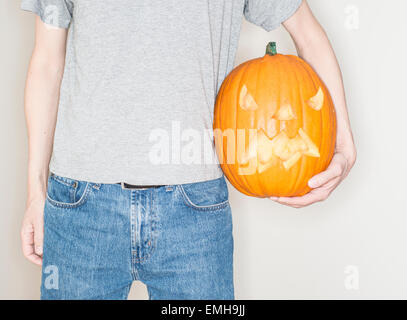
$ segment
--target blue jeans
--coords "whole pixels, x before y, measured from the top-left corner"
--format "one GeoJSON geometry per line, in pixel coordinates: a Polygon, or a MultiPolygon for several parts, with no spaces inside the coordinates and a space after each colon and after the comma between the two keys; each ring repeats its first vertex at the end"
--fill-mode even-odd
{"type": "Polygon", "coordinates": [[[206,182],[132,190],[124,189],[118,184],[102,184],[76,180],[51,174],[48,181],[47,198],[44,211],[44,254],[41,293],[41,299],[126,299],[133,280],[139,280],[146,284],[150,299],[234,299],[233,278],[233,251],[232,220],[227,187],[224,177],[206,182]]]}

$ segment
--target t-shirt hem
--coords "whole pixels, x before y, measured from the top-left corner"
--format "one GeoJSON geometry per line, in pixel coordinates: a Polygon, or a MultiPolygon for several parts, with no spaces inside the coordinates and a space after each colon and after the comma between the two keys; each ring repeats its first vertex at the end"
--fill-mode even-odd
{"type": "MultiPolygon", "coordinates": [[[[142,176],[148,178],[143,178],[132,176],[126,176],[126,179],[120,174],[115,174],[109,171],[109,175],[103,174],[87,174],[80,172],[69,172],[50,165],[49,171],[59,176],[66,177],[74,180],[105,184],[114,184],[124,182],[128,184],[148,186],[151,185],[174,185],[194,183],[203,182],[220,178],[225,176],[220,168],[202,173],[192,175],[187,173],[182,177],[179,176],[175,177],[175,173],[172,178],[170,172],[167,172],[161,176],[154,175],[154,179],[142,170],[134,170],[134,172],[143,172],[142,176]]],[[[176,173],[180,173],[178,169],[176,173]]]]}

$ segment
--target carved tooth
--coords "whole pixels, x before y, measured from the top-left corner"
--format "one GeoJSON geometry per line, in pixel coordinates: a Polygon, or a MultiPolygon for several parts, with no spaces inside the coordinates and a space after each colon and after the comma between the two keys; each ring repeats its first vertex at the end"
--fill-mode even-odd
{"type": "Polygon", "coordinates": [[[237,141],[237,145],[238,163],[241,165],[245,165],[251,160],[255,158],[257,162],[257,154],[258,146],[257,148],[258,143],[257,132],[254,130],[249,130],[248,148],[246,150],[246,145],[245,140],[246,142],[245,130],[238,130],[237,141]]]}
{"type": "Polygon", "coordinates": [[[306,144],[299,134],[297,134],[297,136],[291,139],[288,144],[288,148],[293,154],[297,152],[302,152],[307,151],[308,148],[306,144]]]}
{"type": "Polygon", "coordinates": [[[297,152],[293,155],[287,160],[283,162],[283,165],[286,170],[288,170],[297,163],[300,159],[302,155],[301,152],[297,152]]]}
{"type": "Polygon", "coordinates": [[[287,160],[291,155],[290,155],[287,147],[290,140],[290,139],[284,131],[281,131],[277,136],[272,139],[272,145],[273,153],[278,157],[283,160],[287,160]]]}
{"type": "Polygon", "coordinates": [[[263,164],[259,162],[257,167],[258,173],[262,173],[267,170],[271,167],[273,166],[273,161],[269,161],[268,163],[263,164]]]}
{"type": "Polygon", "coordinates": [[[238,174],[241,175],[251,175],[256,173],[257,169],[257,160],[255,157],[254,159],[250,159],[248,166],[243,167],[241,166],[238,167],[238,174]]]}
{"type": "Polygon", "coordinates": [[[272,118],[267,121],[267,135],[269,138],[273,138],[277,133],[277,120],[272,118]]]}
{"type": "Polygon", "coordinates": [[[318,148],[308,135],[305,132],[301,127],[299,130],[299,134],[307,146],[307,150],[302,153],[305,154],[305,155],[313,157],[320,157],[319,149],[318,148]]]}
{"type": "Polygon", "coordinates": [[[257,139],[251,139],[247,150],[243,152],[239,158],[239,165],[245,165],[249,164],[249,168],[238,168],[243,172],[240,174],[252,174],[255,167],[257,166],[257,171],[261,173],[267,170],[275,163],[274,160],[280,159],[283,163],[284,168],[288,170],[294,166],[301,158],[302,155],[314,157],[321,157],[318,148],[315,144],[302,128],[300,128],[297,135],[293,138],[289,138],[285,131],[282,131],[271,140],[261,128],[257,133],[257,139]]]}
{"type": "Polygon", "coordinates": [[[261,130],[258,132],[257,139],[257,143],[259,162],[263,164],[265,164],[269,162],[273,156],[273,144],[272,140],[270,140],[264,132],[265,131],[261,130]]]}

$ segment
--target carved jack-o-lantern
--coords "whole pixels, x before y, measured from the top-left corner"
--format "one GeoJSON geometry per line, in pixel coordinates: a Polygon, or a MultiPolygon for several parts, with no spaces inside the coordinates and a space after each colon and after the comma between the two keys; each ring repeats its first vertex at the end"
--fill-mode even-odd
{"type": "Polygon", "coordinates": [[[300,58],[295,56],[276,54],[275,43],[269,43],[265,57],[246,62],[234,69],[225,80],[218,95],[215,109],[214,126],[216,148],[222,168],[229,181],[240,191],[245,194],[258,197],[281,196],[300,196],[309,192],[308,181],[311,177],[326,169],[332,158],[335,146],[336,134],[336,118],[334,106],[330,94],[322,81],[310,66],[300,58]]]}

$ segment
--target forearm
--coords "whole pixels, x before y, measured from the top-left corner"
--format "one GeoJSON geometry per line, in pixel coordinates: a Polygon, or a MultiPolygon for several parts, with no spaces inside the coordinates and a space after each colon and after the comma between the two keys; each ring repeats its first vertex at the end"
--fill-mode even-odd
{"type": "Polygon", "coordinates": [[[299,56],[309,63],[323,80],[331,94],[335,107],[337,118],[337,148],[343,149],[348,148],[354,149],[353,140],[346,102],[345,92],[340,68],[331,45],[322,29],[320,32],[320,37],[313,40],[302,46],[297,45],[297,48],[299,56]]]}
{"type": "Polygon", "coordinates": [[[62,74],[62,65],[52,67],[43,57],[38,57],[34,51],[30,64],[27,77],[25,95],[25,112],[28,135],[28,200],[45,196],[48,173],[48,167],[52,152],[53,139],[55,128],[59,95],[59,91],[62,74]]]}
{"type": "Polygon", "coordinates": [[[284,23],[284,25],[291,36],[296,46],[299,56],[310,64],[324,82],[328,89],[332,97],[335,107],[337,119],[337,139],[336,148],[346,155],[350,163],[355,162],[356,154],[348,113],[342,76],[340,68],[334,52],[329,40],[324,30],[313,15],[306,1],[304,1],[296,14],[284,23]]]}

